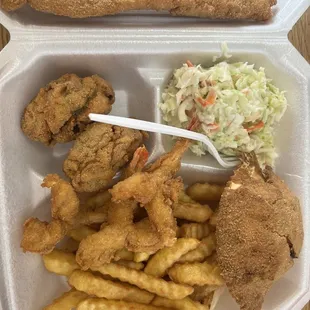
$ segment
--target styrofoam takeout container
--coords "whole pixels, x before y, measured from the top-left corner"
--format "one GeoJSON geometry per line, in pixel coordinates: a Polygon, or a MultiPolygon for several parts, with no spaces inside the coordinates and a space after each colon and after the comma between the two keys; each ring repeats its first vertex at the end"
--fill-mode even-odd
{"type": "MultiPolygon", "coordinates": [[[[50,274],[44,269],[41,258],[37,255],[23,254],[19,246],[22,232],[22,225],[25,219],[32,216],[49,219],[49,191],[39,188],[43,177],[49,173],[61,173],[62,164],[70,145],[59,145],[52,149],[30,141],[24,136],[20,128],[20,119],[24,108],[37,93],[40,87],[68,72],[83,75],[98,74],[110,81],[116,91],[116,101],[111,114],[161,122],[158,106],[161,91],[168,80],[174,68],[180,67],[187,59],[205,66],[212,65],[212,56],[219,54],[219,44],[225,40],[234,56],[230,61],[247,61],[266,68],[267,75],[272,78],[277,86],[287,91],[289,108],[277,131],[276,144],[280,156],[277,162],[276,171],[299,197],[302,203],[305,236],[302,254],[290,271],[272,287],[265,300],[264,309],[300,309],[310,299],[310,204],[310,163],[309,159],[310,137],[310,67],[289,42],[287,36],[290,29],[310,4],[310,0],[278,0],[274,18],[269,23],[216,22],[193,18],[173,18],[161,13],[135,12],[112,17],[73,20],[35,12],[28,8],[12,13],[0,12],[0,22],[10,31],[11,41],[0,55],[0,207],[0,270],[1,310],[33,310],[40,309],[51,301],[67,288],[66,281],[58,276],[50,274]]],[[[219,167],[211,157],[198,158],[189,154],[184,157],[181,174],[187,183],[198,181],[226,181],[230,173],[219,167]]],[[[170,140],[154,134],[148,143],[153,159],[169,148],[170,140]]],[[[227,292],[218,305],[217,310],[239,309],[227,292]]]]}

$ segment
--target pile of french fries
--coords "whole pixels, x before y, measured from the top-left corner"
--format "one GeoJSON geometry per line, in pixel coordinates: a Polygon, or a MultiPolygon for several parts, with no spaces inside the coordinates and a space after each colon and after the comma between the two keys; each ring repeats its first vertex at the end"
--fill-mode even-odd
{"type": "MultiPolygon", "coordinates": [[[[197,183],[189,187],[186,192],[181,193],[179,202],[173,206],[174,215],[178,222],[177,239],[173,246],[162,249],[154,254],[144,253],[134,253],[124,249],[119,251],[112,262],[84,272],[76,262],[74,248],[70,251],[66,250],[56,249],[49,254],[43,256],[44,265],[48,271],[66,277],[71,289],[45,308],[45,310],[99,310],[108,309],[137,310],[182,309],[186,310],[209,309],[214,292],[224,285],[216,259],[216,245],[214,232],[216,223],[215,208],[211,209],[206,203],[217,204],[223,191],[224,186],[197,183]]],[[[69,237],[75,241],[77,246],[86,237],[98,231],[93,227],[83,226],[70,232],[69,237]]],[[[101,193],[90,199],[87,203],[99,206],[107,200],[106,194],[101,193]]]]}

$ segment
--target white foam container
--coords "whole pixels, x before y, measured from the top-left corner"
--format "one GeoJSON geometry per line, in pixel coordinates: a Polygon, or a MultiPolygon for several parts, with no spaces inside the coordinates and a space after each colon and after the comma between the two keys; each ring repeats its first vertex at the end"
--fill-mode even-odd
{"type": "MultiPolygon", "coordinates": [[[[10,31],[11,41],[0,54],[0,234],[0,270],[1,310],[37,310],[46,305],[67,288],[65,280],[46,271],[39,255],[23,254],[19,246],[22,233],[22,225],[25,219],[32,216],[49,219],[49,191],[39,188],[43,177],[49,173],[61,173],[62,164],[70,145],[63,145],[50,149],[28,140],[20,130],[20,119],[24,108],[37,93],[40,87],[68,72],[83,75],[98,74],[110,81],[116,91],[116,101],[112,114],[139,118],[151,121],[162,122],[157,106],[162,88],[174,69],[188,59],[195,63],[201,63],[206,66],[212,65],[212,56],[219,53],[219,43],[226,41],[234,57],[229,61],[247,61],[266,68],[267,75],[272,78],[277,86],[287,91],[289,108],[277,131],[276,144],[280,156],[275,169],[300,199],[302,206],[305,236],[302,254],[290,271],[272,287],[266,298],[263,309],[276,310],[301,309],[310,298],[310,179],[310,67],[287,39],[288,32],[310,4],[310,0],[279,0],[274,19],[267,23],[229,22],[217,22],[193,18],[170,17],[166,14],[145,12],[134,12],[111,17],[75,20],[34,12],[29,7],[13,13],[0,12],[0,22],[10,31]]],[[[187,183],[198,181],[226,181],[230,173],[220,168],[211,157],[197,158],[188,153],[183,161],[181,174],[187,183]]],[[[169,139],[153,134],[148,144],[153,159],[169,148],[169,139]]],[[[218,305],[217,310],[239,309],[227,292],[218,305]]]]}

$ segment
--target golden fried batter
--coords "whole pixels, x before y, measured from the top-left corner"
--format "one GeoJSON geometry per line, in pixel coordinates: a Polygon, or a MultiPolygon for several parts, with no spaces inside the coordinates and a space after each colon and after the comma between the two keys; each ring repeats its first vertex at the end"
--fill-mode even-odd
{"type": "Polygon", "coordinates": [[[125,243],[130,226],[120,225],[106,225],[103,229],[98,232],[83,239],[81,243],[77,252],[76,257],[77,262],[83,270],[88,270],[92,266],[99,266],[105,263],[109,262],[113,259],[116,252],[124,248],[125,243]]]}
{"type": "Polygon", "coordinates": [[[173,245],[176,240],[176,236],[177,226],[176,220],[173,215],[172,204],[178,200],[179,193],[184,187],[181,179],[175,179],[169,180],[164,184],[162,191],[158,191],[153,200],[149,204],[145,205],[148,215],[150,221],[154,227],[156,232],[160,238],[162,247],[169,247],[173,245]]]}
{"type": "Polygon", "coordinates": [[[52,200],[51,198],[52,206],[52,218],[60,220],[71,224],[74,223],[76,217],[79,211],[79,206],[80,202],[76,194],[71,185],[67,182],[63,180],[57,175],[53,174],[54,175],[49,175],[43,180],[42,187],[51,188],[52,200]]]}
{"type": "Polygon", "coordinates": [[[81,18],[93,16],[98,16],[111,15],[130,10],[167,10],[174,15],[195,16],[212,18],[231,19],[243,19],[266,20],[270,19],[272,15],[271,7],[276,4],[276,0],[169,0],[171,1],[163,0],[101,0],[97,1],[81,0],[74,1],[72,0],[18,0],[3,0],[2,7],[7,10],[13,10],[18,8],[27,2],[31,6],[36,10],[76,18],[81,18]]]}
{"type": "Polygon", "coordinates": [[[78,137],[65,162],[63,168],[67,176],[72,180],[72,184],[76,191],[81,192],[96,192],[108,186],[112,179],[118,171],[122,167],[131,160],[135,151],[141,144],[143,139],[143,135],[140,131],[104,124],[95,123],[88,126],[84,132],[78,137]]]}
{"type": "MultiPolygon", "coordinates": [[[[81,268],[86,270],[92,267],[97,267],[103,264],[108,263],[113,259],[117,251],[124,248],[134,252],[142,252],[153,253],[166,246],[171,246],[176,240],[176,233],[177,227],[175,219],[172,212],[172,203],[179,199],[180,192],[184,187],[180,179],[172,179],[177,170],[180,165],[181,156],[187,148],[189,142],[185,141],[176,144],[171,152],[163,156],[150,167],[147,171],[156,172],[165,182],[156,186],[154,196],[149,203],[144,206],[149,217],[134,224],[134,212],[140,207],[137,201],[130,199],[122,201],[110,203],[108,214],[108,225],[104,225],[100,231],[85,238],[81,243],[76,256],[77,261],[81,268]]],[[[125,171],[124,175],[130,178],[140,173],[147,159],[147,154],[144,147],[137,149],[129,166],[125,171]]]]}
{"type": "Polygon", "coordinates": [[[144,172],[137,173],[123,181],[120,182],[113,187],[110,191],[113,201],[124,201],[133,198],[139,203],[146,204],[153,200],[156,194],[166,181],[170,180],[177,172],[180,168],[181,164],[181,159],[185,151],[187,150],[190,143],[188,140],[183,140],[177,142],[171,152],[168,153],[161,157],[144,172]]]}
{"type": "Polygon", "coordinates": [[[107,220],[107,206],[103,206],[94,210],[88,210],[80,211],[80,202],[70,183],[63,180],[57,175],[48,175],[44,180],[41,186],[51,188],[52,220],[50,223],[41,221],[35,218],[31,218],[26,221],[24,225],[24,230],[21,245],[24,251],[46,254],[50,253],[55,247],[65,236],[69,231],[81,225],[86,225],[94,223],[101,223],[107,220]]]}
{"type": "Polygon", "coordinates": [[[24,223],[24,231],[21,246],[25,251],[36,252],[41,254],[45,254],[49,253],[53,250],[57,243],[63,239],[70,228],[72,226],[78,215],[79,209],[79,200],[71,185],[67,182],[61,179],[58,175],[54,174],[55,175],[48,175],[44,180],[41,186],[51,188],[51,192],[52,196],[51,200],[52,204],[52,221],[49,223],[40,221],[39,219],[31,218],[24,223]]]}
{"type": "MultiPolygon", "coordinates": [[[[116,203],[110,202],[108,205],[108,219],[107,224],[102,225],[100,231],[87,237],[81,242],[78,250],[76,256],[77,263],[85,270],[89,269],[92,266],[99,266],[112,260],[115,256],[117,252],[125,247],[127,235],[132,229],[135,211],[138,207],[138,204],[134,201],[124,201],[126,202],[116,203]]],[[[145,147],[141,147],[136,150],[130,163],[124,171],[124,176],[128,177],[137,172],[141,171],[148,158],[145,147]]]]}
{"type": "Polygon", "coordinates": [[[136,253],[140,252],[152,254],[161,249],[163,245],[161,237],[156,230],[154,226],[150,221],[149,218],[146,218],[134,224],[134,225],[127,235],[125,247],[129,250],[136,253]]]}
{"type": "Polygon", "coordinates": [[[129,250],[135,252],[139,252],[154,253],[162,248],[171,246],[176,242],[177,224],[172,211],[172,204],[178,199],[180,190],[184,187],[182,180],[179,178],[177,179],[168,180],[156,194],[153,200],[149,203],[145,205],[148,217],[135,224],[134,224],[127,237],[125,246],[129,250]]]}
{"type": "Polygon", "coordinates": [[[303,238],[303,230],[301,213],[299,201],[282,181],[268,168],[262,171],[251,157],[237,170],[224,191],[220,204],[216,229],[218,262],[225,281],[232,295],[239,304],[242,310],[261,310],[265,295],[273,283],[283,275],[293,264],[293,258],[298,257],[301,249],[303,238]]]}
{"type": "Polygon", "coordinates": [[[93,76],[84,78],[80,78],[74,74],[66,74],[57,80],[50,83],[45,87],[40,89],[39,93],[26,108],[22,120],[22,129],[26,136],[32,140],[41,142],[47,145],[53,145],[58,142],[63,143],[74,140],[85,128],[91,122],[88,117],[89,113],[94,113],[107,114],[110,112],[115,99],[114,92],[110,84],[98,76],[93,76]]]}
{"type": "Polygon", "coordinates": [[[134,201],[129,201],[117,203],[111,203],[109,207],[108,218],[108,225],[104,225],[100,231],[87,237],[81,242],[76,256],[77,261],[81,268],[86,270],[92,267],[97,267],[105,263],[109,263],[113,259],[116,252],[124,248],[134,252],[141,252],[154,253],[166,246],[172,246],[176,240],[176,222],[173,216],[171,207],[172,203],[171,197],[165,197],[162,191],[159,191],[152,202],[145,206],[149,217],[137,223],[133,223],[134,215],[134,211],[138,208],[138,204],[134,201]]]}
{"type": "Polygon", "coordinates": [[[68,231],[69,225],[64,222],[60,220],[54,220],[50,223],[42,222],[38,219],[34,218],[29,218],[24,224],[24,230],[21,245],[24,251],[32,252],[42,254],[47,254],[53,251],[57,243],[61,241],[65,236],[68,231]]]}

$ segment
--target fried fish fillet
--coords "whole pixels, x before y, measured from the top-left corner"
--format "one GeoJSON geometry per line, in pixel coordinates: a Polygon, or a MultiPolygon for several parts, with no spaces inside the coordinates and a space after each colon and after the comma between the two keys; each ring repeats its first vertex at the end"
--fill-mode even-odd
{"type": "Polygon", "coordinates": [[[143,137],[143,133],[137,130],[104,124],[95,123],[88,126],[84,132],[78,137],[63,166],[64,171],[68,177],[72,180],[72,184],[75,190],[79,192],[96,192],[106,187],[111,181],[115,174],[131,160],[136,150],[142,143],[143,137]]]}
{"type": "Polygon", "coordinates": [[[91,113],[109,114],[115,99],[114,91],[108,82],[96,75],[91,77],[81,78],[74,74],[66,74],[57,80],[50,83],[45,87],[40,89],[39,93],[30,103],[25,109],[22,119],[22,129],[26,136],[32,140],[40,142],[49,145],[53,145],[57,143],[62,143],[69,142],[75,139],[85,128],[91,122],[88,116],[91,113]]]}
{"type": "Polygon", "coordinates": [[[2,0],[1,6],[6,10],[15,10],[27,3],[36,10],[51,13],[57,15],[66,16],[74,18],[83,18],[93,16],[98,16],[111,15],[130,10],[145,10],[170,11],[171,15],[186,16],[195,16],[211,18],[230,19],[242,19],[267,20],[272,17],[272,6],[276,4],[276,0],[169,0],[171,1],[163,0],[101,0],[97,1],[81,0],[14,0],[2,0]]]}
{"type": "Polygon", "coordinates": [[[248,158],[235,173],[225,189],[220,202],[216,231],[218,260],[222,275],[232,295],[240,305],[241,310],[261,310],[265,295],[275,281],[281,277],[293,264],[293,259],[299,256],[303,240],[303,229],[301,212],[298,198],[294,195],[280,178],[274,174],[271,168],[266,168],[263,172],[253,158],[248,158]]]}

